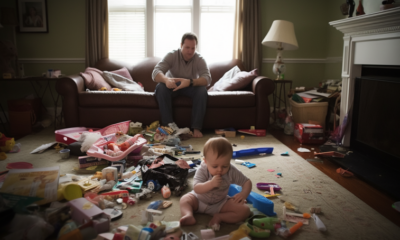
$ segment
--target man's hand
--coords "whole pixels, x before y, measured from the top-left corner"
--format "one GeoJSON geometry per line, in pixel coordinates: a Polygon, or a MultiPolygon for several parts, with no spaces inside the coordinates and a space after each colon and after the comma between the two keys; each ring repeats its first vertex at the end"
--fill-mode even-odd
{"type": "Polygon", "coordinates": [[[173,79],[175,83],[181,82],[179,83],[181,84],[172,91],[176,91],[180,89],[188,87],[190,85],[190,81],[189,79],[179,78],[172,78],[172,81],[173,79]]]}
{"type": "Polygon", "coordinates": [[[165,80],[166,87],[170,89],[175,89],[177,88],[176,81],[175,83],[174,78],[167,78],[169,79],[165,80]]]}
{"type": "Polygon", "coordinates": [[[239,193],[238,193],[232,197],[234,203],[244,203],[246,199],[240,191],[239,193]]]}
{"type": "Polygon", "coordinates": [[[222,181],[222,177],[219,175],[214,175],[212,179],[211,180],[212,185],[214,188],[218,188],[220,185],[222,181]]]}

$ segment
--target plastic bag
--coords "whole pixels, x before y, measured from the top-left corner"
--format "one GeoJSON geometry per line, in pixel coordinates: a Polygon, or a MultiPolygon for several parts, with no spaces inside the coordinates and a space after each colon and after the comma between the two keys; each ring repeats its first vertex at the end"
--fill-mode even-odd
{"type": "MultiPolygon", "coordinates": [[[[171,190],[177,196],[179,196],[187,186],[188,169],[184,169],[175,164],[165,164],[159,167],[150,169],[146,166],[152,163],[147,160],[145,161],[140,161],[139,164],[142,165],[141,169],[143,182],[145,183],[150,180],[157,180],[160,185],[163,186],[168,184],[171,190]]],[[[162,155],[157,158],[163,158],[167,156],[170,159],[177,161],[178,159],[166,154],[162,155]]]]}

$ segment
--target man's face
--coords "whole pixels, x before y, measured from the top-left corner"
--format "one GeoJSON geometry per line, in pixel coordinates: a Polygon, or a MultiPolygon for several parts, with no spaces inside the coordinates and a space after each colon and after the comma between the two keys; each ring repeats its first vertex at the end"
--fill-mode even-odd
{"type": "Polygon", "coordinates": [[[231,157],[229,156],[219,156],[217,159],[217,154],[210,150],[206,155],[204,160],[207,165],[208,170],[212,176],[219,175],[221,176],[227,173],[229,169],[231,157]]]}
{"type": "Polygon", "coordinates": [[[193,57],[196,50],[196,40],[193,40],[185,39],[183,44],[181,45],[181,49],[182,55],[185,61],[188,61],[193,57]]]}

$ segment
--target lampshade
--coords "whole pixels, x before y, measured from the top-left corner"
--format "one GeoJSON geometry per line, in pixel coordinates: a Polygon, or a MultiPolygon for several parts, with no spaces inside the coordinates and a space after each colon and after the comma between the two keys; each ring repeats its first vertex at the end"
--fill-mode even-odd
{"type": "Polygon", "coordinates": [[[273,48],[278,48],[281,42],[283,50],[294,50],[298,48],[298,45],[294,30],[294,26],[292,22],[287,21],[283,20],[275,20],[272,24],[272,25],[268,33],[261,43],[264,45],[273,48]]]}

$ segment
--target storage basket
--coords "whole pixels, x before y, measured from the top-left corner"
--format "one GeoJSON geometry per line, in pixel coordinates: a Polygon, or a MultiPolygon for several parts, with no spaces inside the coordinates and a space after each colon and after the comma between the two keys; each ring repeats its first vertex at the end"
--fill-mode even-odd
{"type": "Polygon", "coordinates": [[[289,101],[291,105],[291,109],[293,116],[293,120],[295,124],[298,123],[309,123],[309,121],[313,121],[318,122],[325,130],[325,125],[326,117],[328,109],[328,102],[320,102],[302,103],[298,103],[290,99],[289,101]]]}

